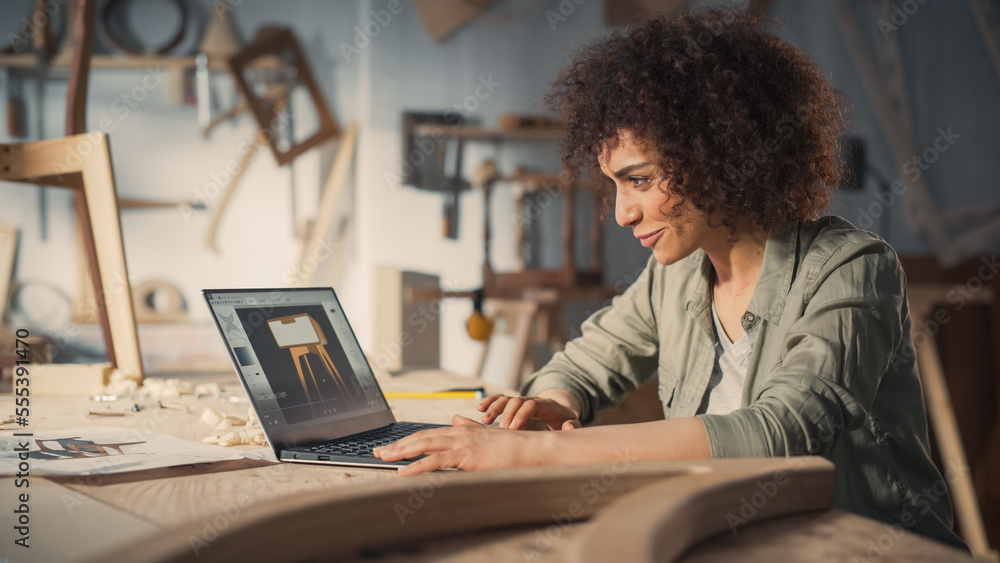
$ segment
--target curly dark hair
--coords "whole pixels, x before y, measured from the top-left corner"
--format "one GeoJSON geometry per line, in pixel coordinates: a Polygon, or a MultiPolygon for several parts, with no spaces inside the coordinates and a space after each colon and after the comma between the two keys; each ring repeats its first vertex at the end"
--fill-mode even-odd
{"type": "MultiPolygon", "coordinates": [[[[620,134],[626,131],[660,156],[658,164],[668,178],[674,211],[679,215],[686,199],[708,216],[712,227],[717,218],[733,238],[738,225],[767,231],[785,229],[800,221],[817,218],[829,205],[831,190],[840,183],[844,168],[839,137],[845,129],[849,107],[845,96],[831,88],[814,62],[764,29],[774,19],[756,18],[740,10],[712,9],[683,14],[670,21],[661,16],[582,48],[571,64],[561,72],[545,97],[549,106],[561,113],[568,126],[563,145],[563,159],[570,171],[589,170],[592,177],[600,177],[597,158],[605,146],[616,146],[620,134]]],[[[605,210],[613,205],[614,189],[604,189],[605,210]]]]}

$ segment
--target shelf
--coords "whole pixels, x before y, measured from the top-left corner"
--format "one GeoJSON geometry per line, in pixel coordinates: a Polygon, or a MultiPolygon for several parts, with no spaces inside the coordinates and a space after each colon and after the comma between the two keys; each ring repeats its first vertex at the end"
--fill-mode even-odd
{"type": "Polygon", "coordinates": [[[565,131],[560,128],[548,128],[509,130],[467,126],[446,126],[429,124],[417,125],[414,131],[417,136],[430,137],[444,136],[472,140],[492,141],[515,140],[534,141],[559,140],[565,131]]]}
{"type": "MultiPolygon", "coordinates": [[[[165,67],[169,70],[175,69],[182,70],[195,67],[195,56],[135,55],[93,55],[91,59],[91,69],[143,69],[150,66],[165,67]]],[[[0,67],[32,69],[38,67],[39,57],[32,53],[24,54],[0,55],[0,67]]],[[[47,66],[51,68],[68,68],[70,61],[69,57],[57,56],[52,59],[47,66]]],[[[214,70],[225,70],[227,66],[224,60],[210,58],[209,67],[214,70]]]]}

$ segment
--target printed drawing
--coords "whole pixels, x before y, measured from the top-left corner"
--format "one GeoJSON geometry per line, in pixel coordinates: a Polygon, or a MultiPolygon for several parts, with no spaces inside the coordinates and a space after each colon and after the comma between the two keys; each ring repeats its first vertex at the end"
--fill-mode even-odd
{"type": "Polygon", "coordinates": [[[35,439],[40,450],[30,452],[30,457],[36,459],[73,459],[119,455],[124,455],[123,446],[147,443],[144,441],[100,444],[89,440],[81,440],[79,436],[70,438],[44,439],[35,439]],[[47,447],[45,442],[55,442],[59,444],[59,448],[55,449],[47,447]]]}

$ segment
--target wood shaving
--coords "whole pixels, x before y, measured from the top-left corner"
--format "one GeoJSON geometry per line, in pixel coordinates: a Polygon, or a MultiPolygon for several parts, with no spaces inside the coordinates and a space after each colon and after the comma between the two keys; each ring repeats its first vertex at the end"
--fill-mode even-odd
{"type": "Polygon", "coordinates": [[[215,408],[206,408],[201,417],[202,421],[215,426],[214,431],[202,439],[202,443],[224,446],[251,445],[257,445],[262,446],[267,444],[267,440],[260,423],[250,408],[247,420],[234,416],[227,416],[215,408]]]}

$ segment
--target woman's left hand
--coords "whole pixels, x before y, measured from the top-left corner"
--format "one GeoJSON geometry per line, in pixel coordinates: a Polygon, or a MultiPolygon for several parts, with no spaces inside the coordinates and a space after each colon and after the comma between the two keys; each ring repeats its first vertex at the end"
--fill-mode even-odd
{"type": "Polygon", "coordinates": [[[471,470],[536,465],[541,463],[541,442],[549,433],[521,432],[492,428],[456,414],[453,418],[453,426],[419,431],[393,443],[373,451],[375,457],[388,461],[395,461],[423,455],[427,456],[399,469],[401,475],[414,475],[443,468],[456,468],[471,470]]]}

